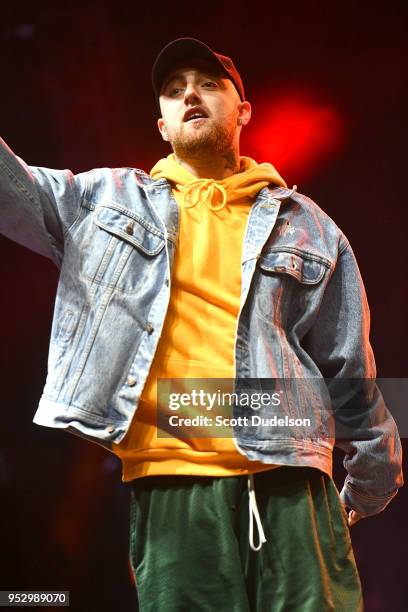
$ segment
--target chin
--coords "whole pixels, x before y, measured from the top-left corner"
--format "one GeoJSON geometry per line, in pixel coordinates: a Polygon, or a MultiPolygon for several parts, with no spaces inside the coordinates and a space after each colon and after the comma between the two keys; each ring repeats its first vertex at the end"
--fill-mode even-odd
{"type": "Polygon", "coordinates": [[[223,130],[218,130],[213,127],[212,128],[206,129],[200,128],[200,130],[179,134],[171,143],[174,150],[184,154],[196,154],[200,152],[217,151],[224,150],[227,141],[229,140],[223,130]]]}
{"type": "Polygon", "coordinates": [[[202,152],[215,149],[216,147],[216,140],[212,137],[207,135],[197,134],[182,138],[175,139],[172,144],[172,148],[177,152],[183,155],[193,155],[202,152]]]}

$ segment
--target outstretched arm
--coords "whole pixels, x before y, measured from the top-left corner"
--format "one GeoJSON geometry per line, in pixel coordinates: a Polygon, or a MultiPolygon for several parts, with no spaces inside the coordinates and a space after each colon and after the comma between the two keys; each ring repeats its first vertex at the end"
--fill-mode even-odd
{"type": "Polygon", "coordinates": [[[75,175],[68,170],[52,170],[45,168],[29,166],[12,152],[5,142],[0,137],[0,232],[15,241],[51,259],[59,266],[63,255],[65,234],[81,213],[81,204],[87,189],[88,173],[75,175]]]}

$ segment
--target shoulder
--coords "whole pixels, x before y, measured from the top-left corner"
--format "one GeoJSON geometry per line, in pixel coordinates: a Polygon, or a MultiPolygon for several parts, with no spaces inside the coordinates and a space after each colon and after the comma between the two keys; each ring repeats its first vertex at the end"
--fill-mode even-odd
{"type": "Polygon", "coordinates": [[[269,197],[280,201],[280,208],[274,232],[279,239],[289,239],[291,235],[298,245],[303,244],[324,254],[332,262],[336,261],[338,256],[349,244],[347,237],[332,218],[310,197],[297,191],[296,187],[290,189],[280,187],[269,189],[269,197]]]}
{"type": "Polygon", "coordinates": [[[89,201],[96,205],[101,201],[107,200],[122,201],[126,202],[130,199],[135,198],[137,199],[144,198],[144,191],[155,185],[155,182],[144,170],[131,167],[119,167],[115,168],[103,167],[92,169],[89,173],[89,177],[87,195],[89,201]]]}
{"type": "Polygon", "coordinates": [[[90,170],[90,172],[93,176],[94,182],[95,185],[99,181],[116,181],[125,182],[129,180],[134,181],[140,186],[143,187],[151,185],[154,181],[144,170],[138,168],[128,167],[101,167],[90,170]]]}
{"type": "Polygon", "coordinates": [[[333,218],[329,216],[321,206],[310,197],[298,191],[296,185],[293,189],[283,188],[275,188],[270,190],[270,194],[282,202],[281,209],[281,213],[286,216],[291,217],[292,221],[300,223],[304,222],[314,227],[323,233],[339,241],[342,247],[348,245],[348,240],[344,233],[334,220],[333,218]]]}

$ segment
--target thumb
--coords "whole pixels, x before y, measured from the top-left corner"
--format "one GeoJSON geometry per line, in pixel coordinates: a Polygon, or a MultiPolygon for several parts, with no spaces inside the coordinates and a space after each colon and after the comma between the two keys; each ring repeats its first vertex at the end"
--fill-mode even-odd
{"type": "Polygon", "coordinates": [[[349,527],[350,527],[356,523],[358,521],[363,518],[364,518],[363,515],[362,515],[357,512],[353,510],[352,509],[348,515],[348,523],[349,527]]]}

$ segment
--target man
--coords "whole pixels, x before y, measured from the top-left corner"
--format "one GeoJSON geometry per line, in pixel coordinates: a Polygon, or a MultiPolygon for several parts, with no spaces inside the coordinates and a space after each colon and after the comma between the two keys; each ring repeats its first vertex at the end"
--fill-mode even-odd
{"type": "Polygon", "coordinates": [[[375,365],[369,341],[369,313],[363,286],[350,244],[331,219],[312,201],[288,188],[273,166],[240,155],[239,140],[242,128],[250,122],[251,108],[233,61],[194,39],[176,39],[161,51],[152,69],[153,86],[161,114],[157,127],[174,152],[157,163],[149,175],[134,169],[97,169],[80,175],[27,166],[2,143],[0,158],[1,229],[6,235],[54,260],[61,270],[52,329],[47,381],[34,422],[64,429],[107,447],[123,460],[123,480],[132,482],[131,555],[141,611],[179,611],[362,610],[361,590],[347,525],[383,510],[402,484],[400,440],[393,419],[386,410],[376,385],[365,383],[344,400],[338,381],[375,379],[375,365]],[[255,427],[245,423],[251,408],[235,401],[233,436],[185,435],[181,427],[169,437],[157,379],[187,380],[234,379],[236,391],[244,392],[246,381],[274,381],[271,390],[283,382],[287,402],[262,406],[260,416],[300,417],[292,421],[313,421],[313,431],[302,425],[275,427],[262,422],[255,427]],[[344,464],[349,473],[340,496],[331,478],[333,442],[329,392],[340,423],[361,434],[336,440],[346,453],[344,464]]]}

